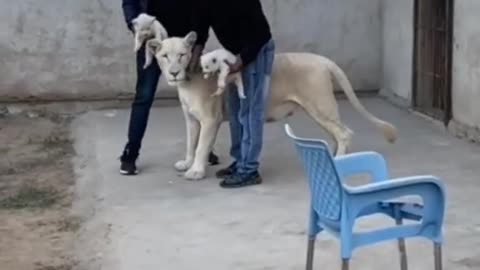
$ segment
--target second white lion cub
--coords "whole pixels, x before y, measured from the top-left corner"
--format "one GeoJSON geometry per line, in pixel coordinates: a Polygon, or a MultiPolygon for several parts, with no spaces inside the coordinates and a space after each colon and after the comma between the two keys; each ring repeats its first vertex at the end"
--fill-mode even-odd
{"type": "MultiPolygon", "coordinates": [[[[200,62],[202,69],[205,78],[208,78],[211,74],[218,73],[217,90],[212,96],[221,95],[225,90],[227,82],[227,78],[230,72],[230,68],[226,62],[233,64],[236,62],[236,56],[227,50],[222,48],[223,49],[217,49],[204,54],[201,57],[200,62]]],[[[237,90],[239,97],[243,99],[246,98],[244,90],[241,71],[236,73],[232,74],[234,83],[236,84],[237,90]]]]}
{"type": "Polygon", "coordinates": [[[132,20],[132,22],[135,38],[134,37],[135,42],[134,51],[138,51],[146,39],[155,38],[161,41],[167,38],[168,34],[166,30],[160,22],[156,20],[154,16],[149,15],[145,13],[141,13],[136,18],[132,20]]]}
{"type": "MultiPolygon", "coordinates": [[[[153,16],[149,15],[145,13],[142,13],[134,19],[133,18],[132,22],[134,33],[134,39],[135,43],[134,47],[134,51],[137,52],[141,47],[146,40],[148,40],[147,43],[154,39],[161,41],[168,38],[168,34],[166,30],[160,22],[153,16]]],[[[145,52],[145,62],[144,69],[151,64],[153,57],[153,51],[151,51],[150,47],[146,45],[145,52]]]]}

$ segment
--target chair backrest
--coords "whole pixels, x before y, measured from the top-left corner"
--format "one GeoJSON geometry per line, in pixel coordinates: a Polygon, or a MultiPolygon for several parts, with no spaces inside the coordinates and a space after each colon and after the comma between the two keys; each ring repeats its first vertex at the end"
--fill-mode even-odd
{"type": "Polygon", "coordinates": [[[312,206],[321,219],[328,219],[334,221],[339,221],[341,216],[343,188],[334,164],[334,161],[328,149],[328,145],[325,141],[312,139],[300,138],[295,135],[289,125],[285,123],[285,131],[289,137],[293,140],[296,150],[300,157],[307,178],[311,196],[312,206]]]}

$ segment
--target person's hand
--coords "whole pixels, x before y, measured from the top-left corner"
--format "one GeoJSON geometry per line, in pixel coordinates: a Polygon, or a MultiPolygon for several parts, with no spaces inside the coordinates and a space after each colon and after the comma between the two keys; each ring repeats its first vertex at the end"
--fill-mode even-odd
{"type": "Polygon", "coordinates": [[[230,71],[230,74],[235,73],[236,73],[242,70],[243,66],[243,64],[242,60],[238,55],[234,64],[228,63],[226,60],[225,62],[229,67],[230,71]]]}
{"type": "Polygon", "coordinates": [[[195,72],[200,71],[200,58],[203,50],[202,46],[195,46],[192,52],[192,56],[189,63],[188,70],[191,72],[195,72]]]}

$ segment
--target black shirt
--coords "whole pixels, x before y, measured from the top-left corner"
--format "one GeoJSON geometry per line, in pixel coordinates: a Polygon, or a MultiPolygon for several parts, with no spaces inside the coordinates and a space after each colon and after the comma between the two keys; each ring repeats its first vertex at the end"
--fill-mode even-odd
{"type": "Polygon", "coordinates": [[[128,27],[131,31],[133,31],[132,26],[132,20],[136,18],[141,12],[145,12],[147,1],[148,0],[122,0],[122,8],[124,16],[124,18],[128,27]]]}
{"type": "Polygon", "coordinates": [[[186,36],[189,32],[193,30],[193,23],[198,21],[193,17],[197,15],[194,9],[194,3],[200,0],[149,0],[147,4],[147,13],[151,15],[156,17],[159,22],[164,26],[168,33],[169,37],[182,37],[186,36]]]}
{"type": "Polygon", "coordinates": [[[206,43],[208,36],[208,29],[211,27],[222,46],[228,50],[235,54],[239,54],[245,66],[255,59],[262,46],[266,44],[272,37],[270,26],[264,13],[261,5],[260,0],[239,0],[235,1],[219,0],[194,0],[198,6],[194,7],[196,14],[191,18],[194,20],[195,30],[198,35],[197,44],[202,45],[206,43]]]}

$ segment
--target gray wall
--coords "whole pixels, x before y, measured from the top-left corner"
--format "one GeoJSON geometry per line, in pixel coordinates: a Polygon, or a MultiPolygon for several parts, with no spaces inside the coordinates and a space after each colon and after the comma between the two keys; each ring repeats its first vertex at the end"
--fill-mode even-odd
{"type": "Polygon", "coordinates": [[[412,57],[413,47],[413,0],[383,0],[382,5],[382,36],[383,44],[382,48],[383,70],[382,90],[406,100],[411,100],[412,57]]]}
{"type": "Polygon", "coordinates": [[[120,0],[88,0],[84,1],[68,0],[50,0],[46,1],[26,0],[13,1],[0,0],[0,57],[2,64],[0,68],[0,88],[1,98],[14,98],[39,97],[51,99],[62,98],[83,98],[114,97],[128,91],[134,84],[132,75],[134,71],[132,42],[124,26],[120,9],[120,0]]]}
{"type": "Polygon", "coordinates": [[[456,120],[470,126],[480,127],[480,32],[480,1],[476,0],[464,0],[460,1],[456,1],[454,21],[454,44],[452,84],[453,114],[456,120]]]}
{"type": "Polygon", "coordinates": [[[330,57],[340,65],[346,72],[356,89],[380,89],[381,63],[381,19],[380,0],[263,0],[268,15],[273,25],[273,31],[280,51],[308,51],[318,53],[330,57]]]}
{"type": "MultiPolygon", "coordinates": [[[[124,24],[119,0],[52,0],[46,1],[24,0],[13,1],[0,0],[0,100],[33,98],[56,99],[114,98],[131,94],[135,83],[133,44],[124,24]]],[[[381,55],[380,0],[263,0],[264,6],[272,26],[277,45],[278,51],[309,51],[323,54],[333,58],[345,69],[356,89],[378,89],[381,71],[381,55]]],[[[163,79],[160,88],[165,89],[163,79]]]]}
{"type": "MultiPolygon", "coordinates": [[[[452,103],[454,122],[467,127],[473,130],[467,132],[474,132],[480,135],[480,108],[479,104],[480,98],[480,1],[476,0],[455,1],[454,28],[453,68],[452,75],[452,103]]],[[[387,95],[394,95],[404,99],[409,103],[411,99],[412,54],[413,44],[413,0],[384,0],[382,5],[383,27],[383,90],[387,95]]]]}

